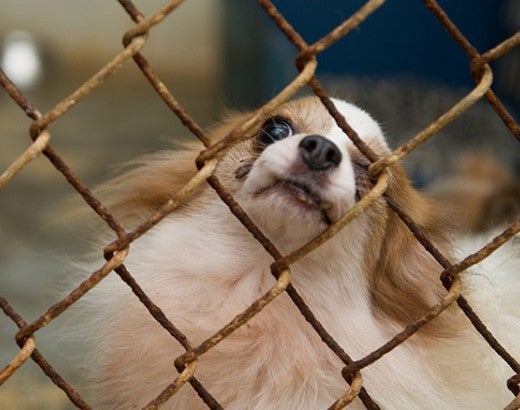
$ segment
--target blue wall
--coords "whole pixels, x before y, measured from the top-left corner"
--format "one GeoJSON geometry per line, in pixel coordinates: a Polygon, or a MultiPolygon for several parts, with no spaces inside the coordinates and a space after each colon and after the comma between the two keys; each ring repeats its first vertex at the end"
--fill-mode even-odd
{"type": "MultiPolygon", "coordinates": [[[[426,8],[421,0],[389,0],[359,27],[337,43],[334,47],[323,52],[319,59],[319,72],[365,76],[386,77],[407,74],[448,85],[473,85],[472,79],[468,69],[469,61],[462,49],[454,43],[435,18],[426,8]]],[[[502,26],[500,0],[446,0],[439,3],[468,39],[478,50],[483,52],[499,43],[507,36],[502,26]]],[[[313,42],[328,32],[364,4],[365,0],[330,0],[326,1],[310,0],[291,1],[279,0],[274,3],[307,41],[313,42]]]]}
{"type": "MultiPolygon", "coordinates": [[[[383,79],[391,78],[422,80],[434,85],[474,87],[474,83],[469,70],[469,59],[461,48],[449,36],[433,15],[426,8],[421,0],[389,0],[356,29],[337,43],[319,55],[318,74],[383,79]]],[[[292,79],[296,73],[294,66],[295,48],[285,38],[261,8],[253,1],[225,0],[226,35],[225,42],[227,49],[225,57],[227,64],[224,70],[227,102],[241,107],[256,106],[271,97],[292,79]]],[[[520,23],[507,23],[507,8],[520,7],[519,0],[439,0],[440,4],[463,33],[480,52],[484,52],[499,43],[519,29],[520,23]]],[[[329,32],[364,4],[366,0],[273,0],[276,6],[308,43],[312,43],[329,32]]],[[[497,78],[502,77],[508,81],[497,80],[493,88],[505,102],[520,107],[520,76],[510,72],[500,76],[500,69],[512,71],[510,67],[520,67],[520,50],[515,50],[515,64],[508,64],[505,60],[512,58],[512,52],[492,65],[497,78]]]]}

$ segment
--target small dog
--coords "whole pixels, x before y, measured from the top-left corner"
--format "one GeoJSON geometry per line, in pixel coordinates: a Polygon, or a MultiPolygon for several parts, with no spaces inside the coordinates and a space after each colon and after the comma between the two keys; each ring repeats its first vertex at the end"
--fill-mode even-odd
{"type": "MultiPolygon", "coordinates": [[[[366,159],[354,146],[316,97],[306,97],[280,106],[249,138],[226,149],[214,174],[283,255],[309,241],[342,216],[370,189],[366,159]]],[[[326,329],[354,359],[360,359],[389,340],[407,324],[421,317],[446,294],[439,278],[442,268],[380,198],[333,238],[291,266],[291,282],[326,329]]],[[[209,186],[201,187],[185,204],[132,244],[125,264],[147,294],[195,346],[212,335],[272,287],[275,281],[270,271],[271,257],[239,222],[209,186]]],[[[343,363],[329,350],[299,312],[285,292],[247,323],[201,357],[195,376],[226,409],[315,409],[328,407],[349,389],[341,374],[343,363]]],[[[398,409],[483,409],[503,407],[513,399],[505,383],[514,373],[488,346],[457,307],[449,308],[402,345],[361,371],[366,389],[381,408],[398,409]]],[[[111,275],[90,292],[84,308],[92,323],[85,323],[86,342],[95,350],[87,362],[94,385],[95,408],[126,409],[143,407],[179,375],[172,362],[185,351],[152,317],[132,293],[115,275],[111,275]]],[[[518,245],[510,242],[483,263],[463,274],[463,294],[504,346],[518,358],[520,334],[520,277],[517,271],[518,245]]],[[[110,194],[111,207],[134,226],[174,195],[196,171],[195,160],[200,146],[179,151],[163,152],[150,157],[103,188],[110,194]]],[[[460,259],[461,247],[452,243],[446,228],[447,216],[422,194],[414,190],[399,165],[391,166],[388,192],[444,253],[460,259]]],[[[366,112],[351,104],[334,98],[333,103],[360,137],[380,156],[390,152],[380,127],[366,112]]],[[[185,386],[165,404],[165,408],[186,409],[206,408],[192,388],[185,386]]],[[[220,138],[248,117],[245,113],[229,119],[214,130],[214,138],[220,138]]],[[[350,406],[364,409],[359,397],[350,406]]]]}

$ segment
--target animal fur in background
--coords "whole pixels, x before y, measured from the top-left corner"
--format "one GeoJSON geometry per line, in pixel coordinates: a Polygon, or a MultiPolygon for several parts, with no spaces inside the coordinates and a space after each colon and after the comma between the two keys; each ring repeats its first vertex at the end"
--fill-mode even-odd
{"type": "Polygon", "coordinates": [[[454,224],[460,234],[475,234],[485,232],[505,226],[520,218],[520,182],[508,168],[497,161],[490,155],[482,153],[474,153],[463,158],[455,168],[444,177],[433,183],[428,189],[428,193],[452,213],[454,224]]]}

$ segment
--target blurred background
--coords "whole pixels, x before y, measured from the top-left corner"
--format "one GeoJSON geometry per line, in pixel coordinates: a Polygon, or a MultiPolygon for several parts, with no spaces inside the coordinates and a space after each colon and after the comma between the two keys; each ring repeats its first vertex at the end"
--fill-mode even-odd
{"type": "MultiPolygon", "coordinates": [[[[345,98],[367,109],[382,125],[394,147],[412,137],[468,93],[474,84],[469,71],[469,60],[421,3],[389,1],[362,25],[319,56],[318,76],[332,95],[345,98]]],[[[143,52],[156,72],[190,114],[205,128],[214,123],[226,108],[241,109],[258,107],[277,93],[298,73],[294,67],[295,50],[254,1],[224,0],[188,0],[152,31],[143,52]]],[[[0,66],[41,112],[47,112],[122,50],[121,37],[133,23],[116,1],[96,0],[3,0],[0,15],[0,66]]],[[[89,210],[79,222],[63,217],[74,191],[43,156],[31,162],[0,193],[0,292],[29,323],[59,299],[55,296],[66,275],[67,265],[87,248],[86,232],[99,219],[89,210]]],[[[160,99],[131,60],[103,85],[52,125],[51,145],[90,188],[114,174],[117,164],[146,153],[169,147],[173,142],[193,138],[160,99]]],[[[484,100],[403,161],[417,187],[426,187],[444,174],[469,151],[488,152],[516,173],[520,167],[518,143],[484,100]]],[[[478,51],[485,52],[520,29],[520,11],[518,0],[438,1],[478,51]]],[[[273,2],[309,43],[319,39],[360,7],[365,1],[278,0],[273,2]]],[[[0,388],[0,409],[71,408],[66,396],[50,382],[30,360],[0,388]]],[[[0,170],[5,169],[30,143],[28,132],[30,121],[5,93],[0,91],[0,170]]],[[[495,75],[494,90],[517,119],[520,111],[520,52],[517,48],[492,65],[495,75]]],[[[66,314],[37,333],[37,346],[62,375],[73,383],[81,379],[65,347],[55,337],[66,324],[66,314]]],[[[0,368],[10,361],[18,351],[13,337],[17,327],[0,313],[0,368]]],[[[135,0],[135,6],[148,16],[165,1],[135,0]]]]}

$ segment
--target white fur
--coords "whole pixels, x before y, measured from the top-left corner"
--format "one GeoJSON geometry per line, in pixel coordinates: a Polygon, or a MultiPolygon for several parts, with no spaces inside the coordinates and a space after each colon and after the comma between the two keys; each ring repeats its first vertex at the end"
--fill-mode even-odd
{"type": "MultiPolygon", "coordinates": [[[[212,192],[196,213],[173,213],[133,244],[125,264],[147,294],[189,338],[195,346],[218,330],[270,288],[275,283],[269,269],[272,259],[231,214],[225,205],[212,192]]],[[[349,388],[341,376],[342,363],[323,343],[299,313],[286,294],[282,294],[247,324],[200,358],[196,376],[226,409],[314,409],[328,407],[349,388]]],[[[362,371],[366,388],[383,409],[484,409],[504,407],[513,397],[503,385],[512,373],[469,327],[457,340],[420,340],[414,337],[362,371]]],[[[184,350],[148,313],[126,286],[112,273],[81,303],[96,324],[85,324],[93,334],[86,340],[96,352],[88,361],[92,376],[102,381],[93,386],[95,405],[107,408],[141,408],[178,376],[172,362],[184,350]]],[[[292,282],[314,313],[339,344],[356,360],[380,346],[401,330],[398,324],[373,318],[368,285],[363,272],[363,249],[371,238],[365,227],[368,216],[363,214],[327,243],[291,267],[292,282]]],[[[295,178],[305,178],[292,167],[298,160],[298,143],[305,135],[298,134],[266,147],[236,195],[236,199],[285,254],[318,234],[325,226],[316,213],[297,206],[280,189],[257,196],[253,193],[272,184],[274,180],[293,172],[295,178]]],[[[474,271],[482,275],[477,282],[469,272],[464,277],[475,291],[469,299],[476,303],[485,302],[478,310],[507,345],[518,355],[520,278],[518,274],[518,245],[510,244],[474,271]],[[501,304],[495,306],[497,295],[501,304]]],[[[337,218],[354,204],[355,182],[347,148],[351,143],[334,123],[325,136],[341,147],[343,162],[330,174],[322,187],[324,198],[333,204],[333,219],[337,218]]],[[[335,99],[336,106],[365,140],[376,139],[385,146],[380,128],[365,112],[350,104],[335,99]]],[[[187,384],[164,407],[173,409],[206,408],[187,384]]],[[[352,408],[363,408],[360,399],[355,399],[352,408]]]]}

